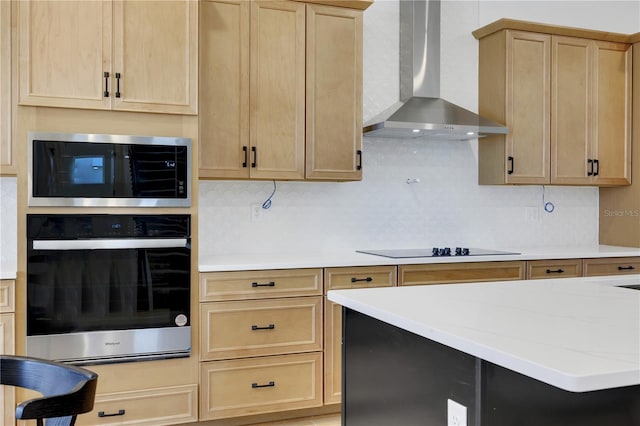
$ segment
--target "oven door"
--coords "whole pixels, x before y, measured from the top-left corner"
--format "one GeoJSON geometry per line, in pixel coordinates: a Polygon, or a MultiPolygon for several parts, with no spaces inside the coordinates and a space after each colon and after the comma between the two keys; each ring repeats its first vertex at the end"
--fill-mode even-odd
{"type": "Polygon", "coordinates": [[[121,239],[69,240],[33,240],[30,244],[27,263],[27,355],[59,360],[88,360],[125,358],[135,356],[156,356],[188,352],[190,348],[190,241],[185,238],[126,238],[121,239]]]}

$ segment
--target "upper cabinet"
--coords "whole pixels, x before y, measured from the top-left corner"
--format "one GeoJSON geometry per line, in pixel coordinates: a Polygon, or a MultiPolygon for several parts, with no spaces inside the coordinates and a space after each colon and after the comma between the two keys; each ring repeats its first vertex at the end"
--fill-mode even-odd
{"type": "Polygon", "coordinates": [[[123,0],[119,1],[18,1],[19,104],[23,105],[189,114],[197,114],[197,70],[198,2],[188,0],[160,1],[123,0]]]}
{"type": "Polygon", "coordinates": [[[11,10],[12,2],[6,1],[0,1],[0,175],[15,175],[15,155],[12,142],[12,123],[11,62],[11,10]]]}
{"type": "MultiPolygon", "coordinates": [[[[291,1],[236,1],[204,0],[201,9],[200,52],[200,133],[199,174],[201,178],[357,180],[361,178],[362,78],[362,10],[291,1]]],[[[349,7],[357,2],[344,2],[349,7]]]]}
{"type": "Polygon", "coordinates": [[[509,135],[491,136],[479,142],[479,183],[484,184],[540,184],[612,186],[631,184],[631,47],[625,41],[627,36],[577,30],[571,35],[571,29],[506,20],[502,20],[473,32],[480,41],[479,93],[479,113],[496,121],[505,123],[509,129],[509,135]]]}

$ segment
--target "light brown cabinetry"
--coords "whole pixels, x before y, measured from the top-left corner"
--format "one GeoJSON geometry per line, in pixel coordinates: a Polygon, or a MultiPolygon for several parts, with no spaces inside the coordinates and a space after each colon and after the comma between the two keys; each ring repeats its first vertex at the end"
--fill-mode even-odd
{"type": "MultiPolygon", "coordinates": [[[[11,355],[15,354],[15,281],[11,280],[0,280],[0,354],[11,355]]],[[[15,391],[13,387],[5,386],[0,386],[0,408],[2,408],[0,419],[3,425],[13,425],[15,422],[15,391]]]]}
{"type": "Polygon", "coordinates": [[[161,1],[147,1],[126,0],[93,2],[79,1],[18,1],[19,104],[24,105],[189,114],[197,114],[197,70],[198,2],[187,0],[161,1]]]}
{"type": "Polygon", "coordinates": [[[640,257],[624,257],[620,258],[603,258],[585,259],[583,260],[584,276],[598,276],[613,275],[636,274],[640,273],[640,257]]]}
{"type": "Polygon", "coordinates": [[[11,14],[12,2],[3,0],[0,4],[0,175],[16,175],[15,162],[15,157],[12,133],[12,89],[11,54],[12,50],[11,41],[11,14]]]}
{"type": "Polygon", "coordinates": [[[514,280],[520,280],[525,278],[525,261],[505,261],[503,262],[480,262],[460,263],[426,264],[400,265],[398,268],[398,285],[402,286],[411,285],[444,284],[471,282],[514,280]]]}
{"type": "MultiPolygon", "coordinates": [[[[324,340],[324,405],[341,403],[342,363],[342,306],[325,299],[324,340]]],[[[383,287],[396,286],[397,267],[393,266],[373,266],[371,267],[357,267],[325,268],[324,273],[326,291],[340,289],[383,287]]]]}
{"type": "Polygon", "coordinates": [[[235,1],[207,0],[202,3],[200,38],[201,87],[199,176],[203,178],[308,179],[356,180],[361,178],[361,170],[362,11],[291,1],[235,1]]]}
{"type": "MultiPolygon", "coordinates": [[[[580,37],[555,34],[556,27],[531,24],[531,31],[510,29],[512,21],[503,20],[478,30],[474,34],[480,41],[479,93],[479,113],[508,126],[510,134],[490,136],[479,143],[479,183],[484,184],[548,184],[571,185],[628,185],[631,181],[631,49],[628,43],[598,40],[605,35],[598,32],[580,31],[580,37]]],[[[619,40],[627,40],[621,34],[619,40]]]]}
{"type": "Polygon", "coordinates": [[[548,279],[559,278],[578,277],[582,276],[582,259],[561,259],[559,260],[543,260],[527,261],[526,279],[548,279]]]}
{"type": "Polygon", "coordinates": [[[200,420],[208,420],[322,406],[322,324],[323,290],[321,269],[217,272],[200,274],[200,345],[201,405],[200,420]]]}
{"type": "MultiPolygon", "coordinates": [[[[640,247],[640,183],[637,179],[630,186],[622,187],[600,188],[599,207],[599,243],[632,247],[640,247]]],[[[633,97],[632,171],[632,175],[636,177],[640,176],[640,32],[630,37],[633,44],[633,97]]]]}

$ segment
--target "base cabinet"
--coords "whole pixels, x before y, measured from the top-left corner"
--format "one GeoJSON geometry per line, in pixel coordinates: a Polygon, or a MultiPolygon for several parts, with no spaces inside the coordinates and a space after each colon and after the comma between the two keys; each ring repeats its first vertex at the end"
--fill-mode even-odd
{"type": "Polygon", "coordinates": [[[583,263],[584,267],[584,276],[596,276],[615,275],[636,274],[640,274],[640,257],[625,257],[623,258],[604,258],[584,259],[583,263]]]}
{"type": "MultiPolygon", "coordinates": [[[[15,355],[15,283],[13,280],[0,280],[0,354],[9,355],[15,355]]],[[[7,386],[0,386],[0,416],[3,425],[13,425],[15,422],[15,388],[7,386]]]]}
{"type": "Polygon", "coordinates": [[[527,261],[526,279],[546,279],[559,278],[578,277],[582,276],[582,259],[560,259],[558,260],[547,260],[527,261]]]}
{"type": "Polygon", "coordinates": [[[431,264],[401,265],[398,268],[398,285],[402,286],[409,285],[446,284],[472,282],[516,280],[520,280],[525,278],[525,261],[505,261],[503,262],[477,262],[465,263],[431,264]]]}
{"type": "Polygon", "coordinates": [[[126,424],[134,424],[138,426],[157,426],[198,421],[197,405],[198,385],[192,385],[179,386],[155,389],[148,389],[140,391],[122,392],[96,395],[93,412],[78,416],[76,424],[80,426],[87,425],[112,426],[126,424]]]}
{"type": "Polygon", "coordinates": [[[217,419],[267,413],[289,410],[318,407],[322,405],[322,354],[318,352],[310,353],[205,362],[201,364],[201,420],[217,419]]]}

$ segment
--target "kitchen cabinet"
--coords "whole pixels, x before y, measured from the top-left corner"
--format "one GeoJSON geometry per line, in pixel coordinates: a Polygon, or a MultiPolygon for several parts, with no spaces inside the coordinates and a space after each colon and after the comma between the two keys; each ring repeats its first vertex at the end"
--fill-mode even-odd
{"type": "MultiPolygon", "coordinates": [[[[11,355],[15,354],[15,281],[11,280],[0,280],[0,354],[11,355]]],[[[3,409],[0,415],[0,419],[3,425],[13,425],[15,422],[15,388],[7,386],[0,386],[0,407],[3,409]]]]}
{"type": "Polygon", "coordinates": [[[362,10],[290,1],[233,1],[209,0],[202,3],[200,30],[200,138],[199,177],[203,178],[309,180],[361,180],[362,64],[362,10]]]}
{"type": "Polygon", "coordinates": [[[140,2],[135,0],[90,2],[80,1],[18,1],[19,104],[24,105],[187,114],[197,114],[197,70],[198,2],[186,0],[140,2]]]}
{"type": "MultiPolygon", "coordinates": [[[[342,306],[329,301],[325,296],[324,335],[324,405],[341,403],[342,373],[342,306]]],[[[324,268],[325,291],[340,289],[384,287],[397,286],[397,268],[393,266],[368,266],[366,267],[354,267],[324,268]]]]}
{"type": "Polygon", "coordinates": [[[569,29],[510,20],[501,20],[473,32],[479,40],[480,57],[479,78],[479,113],[487,118],[504,123],[509,127],[509,134],[489,136],[479,142],[479,183],[484,184],[547,184],[570,185],[628,185],[631,181],[631,50],[625,36],[577,29],[572,33],[569,29]]]}
{"type": "Polygon", "coordinates": [[[15,155],[12,134],[12,98],[11,41],[11,14],[12,2],[6,1],[0,2],[0,175],[16,175],[15,162],[15,155]]]}
{"type": "Polygon", "coordinates": [[[210,420],[322,406],[322,353],[323,337],[322,322],[323,292],[322,269],[295,269],[289,270],[214,272],[200,274],[200,404],[200,420],[210,420]]]}
{"type": "Polygon", "coordinates": [[[583,262],[584,276],[598,276],[613,275],[636,274],[640,273],[640,257],[623,257],[619,258],[602,258],[584,259],[583,262]]]}
{"type": "MultiPolygon", "coordinates": [[[[633,247],[640,247],[640,183],[636,179],[630,186],[620,187],[605,187],[599,189],[599,244],[606,244],[633,247]]],[[[632,111],[633,115],[632,150],[632,176],[640,177],[640,60],[640,32],[630,37],[633,47],[633,104],[632,111]]]]}
{"type": "Polygon", "coordinates": [[[444,284],[471,282],[515,280],[521,280],[525,278],[525,261],[500,261],[496,262],[445,263],[437,264],[422,264],[398,265],[398,286],[404,286],[411,285],[444,284]]]}
{"type": "Polygon", "coordinates": [[[582,276],[582,259],[560,259],[558,260],[541,260],[527,261],[526,279],[546,279],[559,278],[578,277],[582,276]]]}

